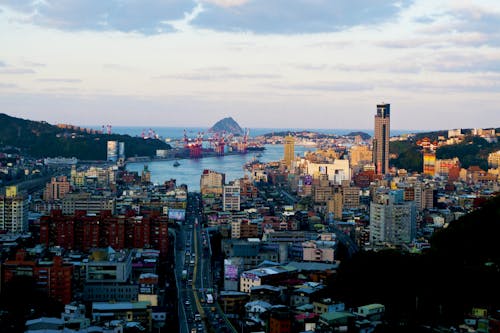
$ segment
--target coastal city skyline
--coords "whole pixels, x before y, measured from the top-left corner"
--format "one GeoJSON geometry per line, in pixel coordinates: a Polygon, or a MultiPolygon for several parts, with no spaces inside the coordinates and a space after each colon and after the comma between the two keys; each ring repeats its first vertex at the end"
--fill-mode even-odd
{"type": "Polygon", "coordinates": [[[219,119],[230,115],[247,128],[372,128],[373,104],[390,103],[393,109],[391,129],[424,130],[490,127],[500,123],[498,84],[499,52],[497,27],[500,20],[500,5],[495,1],[301,1],[221,0],[127,2],[74,1],[65,3],[49,1],[7,1],[0,1],[0,27],[5,33],[0,36],[0,41],[4,47],[0,56],[0,108],[10,115],[30,119],[79,125],[148,126],[208,126],[219,119]]]}
{"type": "Polygon", "coordinates": [[[500,222],[500,0],[0,0],[0,275],[0,332],[121,333],[339,333],[500,333],[500,222]]]}

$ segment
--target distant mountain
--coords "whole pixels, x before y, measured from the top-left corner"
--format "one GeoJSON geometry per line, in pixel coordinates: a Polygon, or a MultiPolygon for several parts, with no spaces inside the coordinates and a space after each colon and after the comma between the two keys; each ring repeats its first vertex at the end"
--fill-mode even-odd
{"type": "Polygon", "coordinates": [[[228,117],[219,121],[212,126],[209,130],[211,132],[222,132],[231,133],[237,135],[243,135],[244,131],[232,117],[228,117]]]}
{"type": "Polygon", "coordinates": [[[367,140],[371,138],[372,137],[368,134],[364,132],[358,131],[354,132],[351,132],[346,135],[347,136],[351,136],[353,137],[358,136],[362,136],[360,137],[364,140],[367,140]]]}
{"type": "Polygon", "coordinates": [[[94,133],[90,133],[85,129],[74,127],[70,127],[62,128],[43,121],[34,121],[17,118],[4,114],[0,114],[0,147],[9,146],[20,148],[23,153],[37,158],[50,157],[75,157],[82,160],[106,160],[107,148],[107,141],[121,141],[125,143],[125,155],[129,157],[132,156],[155,156],[157,149],[171,149],[169,145],[160,140],[152,139],[146,139],[125,135],[94,133]]]}

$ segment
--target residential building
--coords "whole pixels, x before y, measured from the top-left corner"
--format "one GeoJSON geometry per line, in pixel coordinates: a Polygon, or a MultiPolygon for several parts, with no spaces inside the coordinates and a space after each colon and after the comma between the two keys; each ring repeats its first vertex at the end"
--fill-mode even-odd
{"type": "Polygon", "coordinates": [[[113,197],[92,195],[84,192],[85,193],[68,193],[62,200],[62,212],[66,215],[75,214],[76,211],[85,211],[89,214],[96,214],[102,211],[107,210],[111,211],[114,214],[116,210],[116,199],[113,197]]]}
{"type": "Polygon", "coordinates": [[[19,192],[17,186],[11,186],[6,188],[6,195],[0,195],[0,231],[3,231],[13,233],[20,233],[28,231],[28,204],[29,206],[28,196],[24,193],[19,192]]]}
{"type": "Polygon", "coordinates": [[[63,263],[62,257],[56,256],[51,260],[39,260],[29,258],[25,250],[18,250],[14,260],[6,260],[2,265],[2,285],[4,285],[15,277],[21,275],[33,277],[38,287],[46,292],[52,298],[65,304],[70,303],[72,298],[72,278],[73,264],[63,263]]]}
{"type": "Polygon", "coordinates": [[[42,198],[46,201],[52,201],[62,199],[70,190],[70,182],[68,181],[66,176],[61,176],[57,177],[53,177],[50,182],[46,184],[46,187],[42,198]]]}
{"type": "Polygon", "coordinates": [[[376,200],[371,203],[370,208],[370,240],[373,245],[401,245],[413,241],[416,236],[416,211],[414,202],[405,202],[403,196],[404,190],[395,190],[388,193],[384,193],[377,196],[376,200]]]}
{"type": "Polygon", "coordinates": [[[124,251],[116,252],[110,247],[93,251],[85,265],[85,269],[86,275],[83,293],[84,302],[100,302],[117,301],[121,302],[128,301],[138,301],[139,285],[131,283],[132,261],[132,251],[124,251]]]}
{"type": "Polygon", "coordinates": [[[302,242],[303,250],[303,261],[325,262],[334,263],[335,241],[308,241],[303,243],[302,242]]]}
{"type": "Polygon", "coordinates": [[[205,169],[202,174],[200,180],[200,191],[202,195],[212,194],[220,196],[223,194],[223,187],[225,183],[225,174],[216,172],[211,170],[205,169]]]}
{"type": "Polygon", "coordinates": [[[489,167],[494,169],[496,168],[500,168],[500,149],[499,151],[493,152],[488,155],[488,165],[489,167]]]}
{"type": "Polygon", "coordinates": [[[147,332],[151,332],[152,328],[152,305],[146,301],[144,302],[92,302],[92,320],[96,322],[101,322],[118,320],[122,320],[126,322],[139,322],[147,332]]]}
{"type": "Polygon", "coordinates": [[[236,185],[227,185],[223,186],[223,211],[239,211],[240,209],[240,188],[239,184],[234,184],[236,185]]]}
{"type": "Polygon", "coordinates": [[[363,165],[372,163],[373,159],[373,154],[369,147],[365,145],[357,145],[352,147],[351,147],[349,151],[349,158],[351,166],[354,167],[363,166],[363,165]]]}

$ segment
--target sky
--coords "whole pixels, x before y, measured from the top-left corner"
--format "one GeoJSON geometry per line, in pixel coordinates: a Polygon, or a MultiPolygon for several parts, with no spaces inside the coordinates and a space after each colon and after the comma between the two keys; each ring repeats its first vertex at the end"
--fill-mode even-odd
{"type": "Polygon", "coordinates": [[[500,127],[500,0],[165,0],[0,0],[0,112],[21,118],[79,125],[148,126],[209,126],[224,117],[231,116],[244,128],[336,128],[373,129],[377,103],[391,103],[391,128],[423,130],[461,128],[500,127]]]}

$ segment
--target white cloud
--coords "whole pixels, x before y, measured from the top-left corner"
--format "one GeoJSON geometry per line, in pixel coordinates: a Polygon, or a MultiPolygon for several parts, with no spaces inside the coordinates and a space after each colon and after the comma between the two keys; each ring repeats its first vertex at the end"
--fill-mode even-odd
{"type": "Polygon", "coordinates": [[[215,5],[222,7],[235,7],[243,5],[249,2],[251,0],[201,0],[202,3],[207,3],[215,5]]]}

